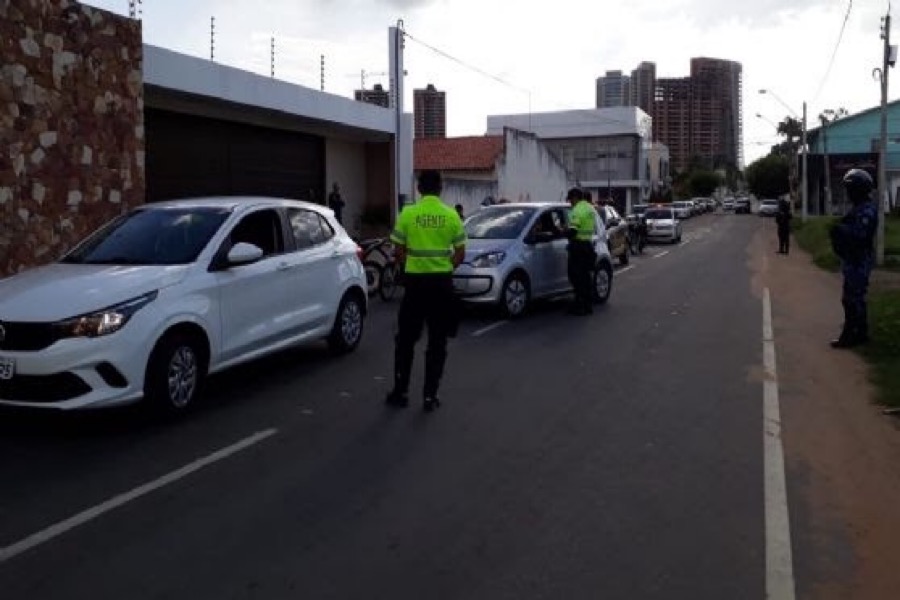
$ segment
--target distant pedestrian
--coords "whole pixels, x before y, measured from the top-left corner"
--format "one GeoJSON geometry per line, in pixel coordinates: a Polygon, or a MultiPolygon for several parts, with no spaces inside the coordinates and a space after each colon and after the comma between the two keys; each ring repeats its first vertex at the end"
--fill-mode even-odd
{"type": "Polygon", "coordinates": [[[342,215],[345,204],[340,192],[340,188],[338,183],[334,181],[332,190],[328,197],[328,206],[331,208],[335,215],[336,220],[343,225],[342,215]]]}
{"type": "Polygon", "coordinates": [[[460,218],[456,211],[442,202],[439,196],[442,186],[440,172],[427,170],[421,173],[418,180],[418,189],[422,197],[418,202],[403,209],[391,235],[397,262],[404,265],[405,293],[399,310],[395,349],[394,387],[385,399],[389,405],[404,407],[408,405],[408,393],[415,346],[427,324],[428,341],[425,359],[424,408],[428,413],[441,405],[437,395],[446,360],[448,337],[454,336],[459,317],[452,276],[454,270],[463,260],[465,253],[466,235],[460,218]]]}
{"type": "Polygon", "coordinates": [[[593,242],[593,237],[596,226],[596,210],[589,201],[590,196],[577,188],[571,188],[566,196],[572,207],[569,214],[568,276],[574,291],[574,302],[568,312],[573,315],[582,316],[591,314],[593,301],[591,276],[596,258],[593,242]]]}
{"type": "Polygon", "coordinates": [[[792,216],[789,202],[782,199],[779,203],[779,209],[776,215],[776,219],[779,247],[778,253],[788,255],[790,247],[790,227],[792,216]]]}
{"type": "Polygon", "coordinates": [[[868,342],[868,328],[866,299],[869,277],[874,264],[874,240],[879,216],[876,204],[871,197],[874,186],[872,177],[863,169],[850,169],[841,180],[853,208],[830,230],[833,251],[841,259],[843,279],[842,302],[845,318],[841,335],[830,344],[836,348],[848,348],[868,342]]]}
{"type": "Polygon", "coordinates": [[[463,206],[460,204],[455,204],[455,209],[461,220],[465,219],[463,206]]]}

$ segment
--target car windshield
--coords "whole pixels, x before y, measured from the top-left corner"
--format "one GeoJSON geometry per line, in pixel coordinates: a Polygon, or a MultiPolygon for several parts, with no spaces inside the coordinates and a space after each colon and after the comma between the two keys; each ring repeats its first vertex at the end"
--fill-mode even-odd
{"type": "Polygon", "coordinates": [[[230,210],[226,208],[210,207],[139,209],[131,212],[110,223],[93,234],[62,259],[63,263],[78,264],[153,265],[166,265],[187,264],[194,261],[228,216],[230,210]]]}
{"type": "Polygon", "coordinates": [[[469,239],[515,239],[519,237],[527,224],[535,213],[535,209],[528,207],[489,207],[479,211],[471,216],[465,223],[466,233],[469,239]]]}
{"type": "Polygon", "coordinates": [[[678,201],[672,203],[673,208],[683,208],[687,206],[687,202],[678,201]]]}
{"type": "Polygon", "coordinates": [[[633,213],[636,214],[640,215],[646,212],[648,208],[647,206],[637,205],[633,207],[633,213]]]}
{"type": "Polygon", "coordinates": [[[773,200],[763,200],[761,205],[772,206],[777,206],[777,201],[773,200]]]}
{"type": "Polygon", "coordinates": [[[651,220],[665,220],[673,218],[671,209],[648,209],[644,215],[646,219],[651,220]]]}

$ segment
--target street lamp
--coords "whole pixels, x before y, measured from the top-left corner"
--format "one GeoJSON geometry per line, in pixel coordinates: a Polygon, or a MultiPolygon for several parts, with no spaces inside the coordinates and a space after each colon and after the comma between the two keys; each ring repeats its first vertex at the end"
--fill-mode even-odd
{"type": "MultiPolygon", "coordinates": [[[[807,129],[806,125],[807,119],[807,106],[805,100],[802,106],[802,137],[801,141],[802,151],[802,180],[801,187],[802,209],[802,221],[806,222],[808,213],[808,199],[807,180],[808,176],[807,161],[807,139],[806,141],[807,129]]],[[[790,112],[795,118],[799,118],[796,112],[792,109],[772,91],[767,89],[760,89],[758,93],[770,95],[790,112]]]]}

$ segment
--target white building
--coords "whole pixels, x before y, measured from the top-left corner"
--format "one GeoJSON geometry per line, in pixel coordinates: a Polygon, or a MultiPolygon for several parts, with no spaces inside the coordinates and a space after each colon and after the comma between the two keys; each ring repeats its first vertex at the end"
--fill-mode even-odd
{"type": "Polygon", "coordinates": [[[652,138],[652,118],[637,107],[608,108],[511,115],[489,116],[487,120],[487,135],[495,135],[510,127],[534,133],[562,162],[567,170],[568,178],[584,189],[591,191],[595,198],[610,199],[621,211],[628,212],[633,204],[648,200],[652,186],[648,164],[652,138]]]}
{"type": "Polygon", "coordinates": [[[507,128],[498,135],[435,139],[416,139],[414,143],[415,171],[436,170],[441,172],[443,181],[442,201],[451,205],[460,204],[467,215],[478,209],[487,198],[512,202],[563,201],[567,190],[573,183],[567,176],[565,165],[532,134],[507,128]]]}

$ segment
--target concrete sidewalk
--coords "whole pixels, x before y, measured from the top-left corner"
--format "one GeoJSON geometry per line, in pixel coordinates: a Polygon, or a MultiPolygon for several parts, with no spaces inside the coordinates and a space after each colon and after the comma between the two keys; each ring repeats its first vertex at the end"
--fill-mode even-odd
{"type": "MultiPolygon", "coordinates": [[[[771,291],[794,556],[798,598],[846,598],[879,600],[900,597],[900,571],[897,567],[900,541],[900,421],[884,416],[873,403],[874,391],[868,379],[868,366],[856,352],[832,350],[827,342],[838,334],[842,321],[840,276],[820,270],[795,243],[790,256],[776,255],[777,243],[774,226],[760,231],[748,248],[748,261],[754,273],[754,292],[771,291]]],[[[878,286],[893,283],[892,274],[880,276],[878,286]]]]}

